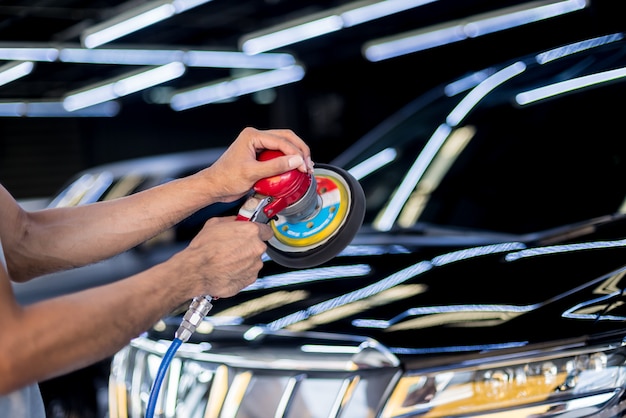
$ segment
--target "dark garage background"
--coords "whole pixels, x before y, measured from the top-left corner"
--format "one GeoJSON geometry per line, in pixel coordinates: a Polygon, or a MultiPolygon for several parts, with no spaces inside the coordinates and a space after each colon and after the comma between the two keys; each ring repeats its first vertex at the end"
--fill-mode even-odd
{"type": "MultiPolygon", "coordinates": [[[[121,112],[113,118],[73,118],[0,117],[0,180],[18,199],[50,196],[75,172],[94,165],[134,157],[228,144],[245,125],[260,128],[291,128],[311,144],[315,161],[326,162],[401,106],[429,88],[450,78],[522,54],[624,29],[623,16],[624,2],[616,0],[590,0],[586,9],[569,15],[376,63],[367,61],[361,53],[361,47],[368,40],[530,2],[520,1],[490,1],[440,0],[396,15],[285,47],[278,52],[291,52],[307,69],[303,80],[262,93],[271,98],[270,103],[259,103],[257,94],[243,96],[229,103],[211,104],[180,112],[173,111],[169,106],[149,103],[150,91],[138,92],[120,99],[121,112]]],[[[239,37],[247,32],[350,3],[346,1],[260,0],[235,1],[214,0],[204,5],[117,41],[113,45],[155,45],[159,47],[198,47],[236,49],[239,37]]],[[[77,43],[77,29],[104,20],[121,8],[140,5],[140,1],[17,0],[0,2],[0,43],[77,43]]],[[[91,69],[46,64],[25,78],[0,87],[0,101],[22,98],[50,98],[104,76],[91,69]]]]}

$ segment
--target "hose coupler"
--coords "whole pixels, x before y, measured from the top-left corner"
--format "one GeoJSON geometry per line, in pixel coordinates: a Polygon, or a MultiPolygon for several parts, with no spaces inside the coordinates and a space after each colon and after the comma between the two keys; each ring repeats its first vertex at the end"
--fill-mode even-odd
{"type": "Polygon", "coordinates": [[[185,314],[181,323],[175,334],[175,338],[179,339],[183,342],[188,341],[191,336],[195,331],[198,326],[212,308],[211,302],[213,298],[210,296],[206,295],[194,298],[185,314]]]}

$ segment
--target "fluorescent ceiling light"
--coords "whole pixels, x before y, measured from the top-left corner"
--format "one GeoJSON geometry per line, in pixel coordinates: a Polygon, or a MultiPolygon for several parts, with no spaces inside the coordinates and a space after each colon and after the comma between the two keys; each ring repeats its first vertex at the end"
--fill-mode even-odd
{"type": "Polygon", "coordinates": [[[71,112],[67,111],[63,106],[63,103],[59,101],[32,101],[28,102],[22,101],[15,101],[13,102],[0,102],[0,117],[111,117],[116,116],[119,111],[120,105],[116,102],[107,102],[71,112]]]}
{"type": "Polygon", "coordinates": [[[81,35],[81,40],[84,46],[88,48],[94,48],[144,28],[164,20],[176,14],[181,13],[195,7],[209,2],[211,0],[158,0],[154,1],[150,1],[139,6],[124,12],[113,18],[86,29],[81,35]]]}
{"type": "Polygon", "coordinates": [[[168,18],[174,15],[176,11],[170,1],[152,1],[141,6],[123,13],[110,20],[105,21],[99,24],[85,30],[81,35],[81,40],[84,46],[88,48],[93,48],[109,42],[168,18]]]}
{"type": "Polygon", "coordinates": [[[179,77],[184,73],[185,69],[184,64],[177,62],[166,64],[166,65],[146,70],[142,70],[84,89],[69,93],[62,102],[66,110],[72,111],[108,101],[123,96],[169,81],[179,77]]]}
{"type": "Polygon", "coordinates": [[[54,62],[58,57],[58,51],[56,48],[46,47],[36,47],[24,46],[25,44],[20,45],[12,43],[10,44],[1,44],[4,46],[0,46],[0,58],[4,60],[32,61],[54,62]]]}
{"type": "Polygon", "coordinates": [[[172,3],[176,10],[176,13],[181,13],[190,9],[204,4],[212,0],[173,0],[172,3]]]}
{"type": "Polygon", "coordinates": [[[255,55],[251,56],[241,52],[233,51],[214,51],[190,50],[185,53],[184,61],[187,66],[192,67],[211,67],[232,68],[255,69],[275,69],[293,65],[297,62],[292,55],[283,53],[271,53],[255,55]]]}
{"type": "Polygon", "coordinates": [[[31,73],[34,67],[34,63],[29,61],[24,62],[14,62],[6,64],[0,67],[0,85],[3,85],[25,76],[31,73]]]}
{"type": "Polygon", "coordinates": [[[373,2],[364,1],[352,3],[342,7],[339,12],[345,27],[353,26],[390,15],[437,1],[438,0],[389,0],[385,1],[379,1],[373,2]]]}
{"type": "Polygon", "coordinates": [[[299,42],[333,32],[341,29],[359,24],[430,3],[437,0],[396,0],[376,1],[366,0],[351,3],[319,13],[295,20],[260,31],[254,32],[244,36],[240,40],[240,46],[243,51],[249,54],[256,54],[299,42]]]}
{"type": "Polygon", "coordinates": [[[74,48],[61,48],[59,54],[59,60],[63,62],[99,64],[134,65],[162,65],[176,61],[182,62],[184,55],[184,51],[180,50],[164,50],[142,49],[96,49],[74,48]]]}
{"type": "Polygon", "coordinates": [[[569,0],[553,1],[540,1],[503,9],[495,12],[486,13],[440,25],[433,26],[423,29],[369,42],[364,45],[363,54],[370,61],[375,62],[452,43],[471,38],[524,25],[580,10],[587,6],[587,0],[569,0]]]}
{"type": "Polygon", "coordinates": [[[186,90],[174,93],[169,104],[174,110],[179,111],[207,104],[221,101],[259,91],[298,81],[302,79],[305,72],[302,66],[296,65],[236,78],[232,78],[186,90]]]}
{"type": "Polygon", "coordinates": [[[182,62],[188,67],[234,68],[257,69],[275,69],[295,64],[296,60],[291,54],[283,53],[268,53],[251,55],[238,51],[205,50],[160,49],[148,48],[106,48],[90,49],[67,45],[56,48],[49,48],[37,46],[24,46],[25,44],[10,44],[0,43],[0,60],[21,60],[50,62],[57,60],[61,62],[93,64],[134,65],[162,65],[174,62],[182,62]]]}
{"type": "Polygon", "coordinates": [[[23,115],[25,107],[25,102],[0,102],[0,116],[9,117],[19,117],[23,115]]]}
{"type": "Polygon", "coordinates": [[[520,105],[526,105],[544,99],[576,90],[612,81],[626,77],[626,67],[575,78],[545,86],[517,94],[515,100],[520,105]]]}
{"type": "Polygon", "coordinates": [[[256,56],[251,56],[238,51],[185,50],[147,49],[110,49],[106,48],[100,49],[64,48],[60,50],[59,60],[65,62],[128,65],[162,65],[175,61],[182,62],[189,67],[240,68],[272,69],[294,64],[295,60],[293,56],[288,54],[264,54],[256,56]]]}
{"type": "Polygon", "coordinates": [[[254,35],[249,39],[245,40],[240,44],[243,51],[249,54],[256,54],[299,42],[339,30],[343,27],[341,18],[337,16],[328,16],[322,18],[284,29],[273,31],[264,35],[254,35]]]}

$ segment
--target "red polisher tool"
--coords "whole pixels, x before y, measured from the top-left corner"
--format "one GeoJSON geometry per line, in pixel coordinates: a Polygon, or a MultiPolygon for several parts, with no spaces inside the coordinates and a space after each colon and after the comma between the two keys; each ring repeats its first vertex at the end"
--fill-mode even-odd
{"type": "MultiPolygon", "coordinates": [[[[268,242],[267,254],[273,260],[286,267],[305,268],[316,266],[333,258],[351,242],[363,221],[365,210],[365,195],[359,182],[350,174],[341,168],[317,163],[312,176],[295,169],[276,176],[262,179],[255,184],[251,195],[240,209],[237,219],[271,224],[275,236],[268,242]]],[[[264,161],[284,155],[280,151],[267,150],[259,153],[258,160],[264,161]]]]}

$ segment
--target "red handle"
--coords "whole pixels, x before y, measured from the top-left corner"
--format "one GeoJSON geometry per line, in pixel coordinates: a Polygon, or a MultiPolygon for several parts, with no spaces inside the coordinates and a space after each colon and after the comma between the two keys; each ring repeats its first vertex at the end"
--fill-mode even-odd
{"type": "MultiPolygon", "coordinates": [[[[257,181],[253,187],[256,195],[249,200],[255,199],[255,201],[249,203],[247,208],[245,203],[237,218],[240,220],[248,220],[251,218],[246,214],[254,209],[252,205],[256,208],[257,204],[265,197],[270,197],[269,201],[262,209],[268,219],[271,219],[284,209],[302,198],[309,188],[312,182],[311,176],[296,169],[292,169],[284,173],[257,181]]],[[[260,161],[265,161],[285,155],[282,152],[273,150],[264,150],[256,157],[260,161]]]]}

